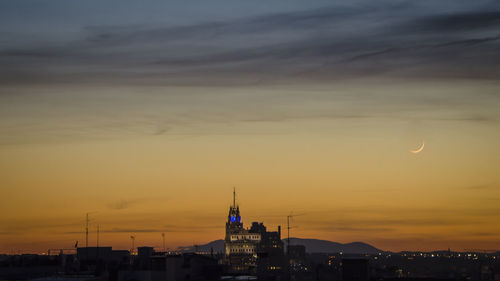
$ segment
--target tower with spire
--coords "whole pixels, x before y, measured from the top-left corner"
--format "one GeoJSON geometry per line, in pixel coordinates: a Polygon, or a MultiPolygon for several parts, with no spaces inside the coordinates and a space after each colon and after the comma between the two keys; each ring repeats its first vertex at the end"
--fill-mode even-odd
{"type": "Polygon", "coordinates": [[[236,233],[240,232],[243,228],[243,223],[242,223],[240,214],[239,207],[236,203],[236,196],[235,187],[233,190],[233,204],[229,207],[229,211],[227,220],[226,225],[226,239],[228,238],[230,233],[236,233]]]}
{"type": "Polygon", "coordinates": [[[256,248],[261,239],[261,233],[253,233],[243,227],[243,223],[241,217],[239,207],[236,202],[236,193],[234,188],[233,190],[233,204],[230,206],[226,223],[225,250],[225,255],[227,263],[232,267],[234,271],[245,272],[251,268],[255,267],[257,257],[256,248]]]}

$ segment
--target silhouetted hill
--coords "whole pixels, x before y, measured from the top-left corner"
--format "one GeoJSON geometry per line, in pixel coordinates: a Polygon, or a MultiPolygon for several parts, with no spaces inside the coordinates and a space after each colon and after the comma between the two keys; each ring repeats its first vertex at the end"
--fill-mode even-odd
{"type": "Polygon", "coordinates": [[[196,246],[197,247],[197,251],[202,252],[210,252],[213,247],[214,254],[215,253],[224,252],[224,240],[222,239],[218,239],[220,240],[216,240],[209,242],[210,243],[194,246],[182,246],[178,249],[182,252],[191,252],[195,251],[196,246]]]}
{"type": "MultiPolygon", "coordinates": [[[[307,253],[334,253],[341,252],[348,254],[375,254],[383,251],[363,242],[355,242],[343,244],[341,243],[324,240],[295,238],[290,238],[291,245],[305,245],[307,253]]],[[[198,251],[209,252],[213,246],[214,253],[223,252],[224,250],[224,240],[220,239],[221,240],[215,240],[206,244],[201,245],[197,245],[198,251]]],[[[180,247],[180,252],[191,252],[195,250],[195,246],[190,246],[186,247],[180,247]]],[[[286,246],[286,239],[283,239],[284,242],[286,246]]]]}
{"type": "MultiPolygon", "coordinates": [[[[290,238],[291,245],[303,245],[306,247],[306,251],[310,253],[333,253],[342,252],[348,254],[375,254],[383,251],[372,246],[366,243],[360,242],[355,242],[343,244],[326,240],[310,239],[294,238],[290,238]]],[[[286,246],[286,239],[284,239],[285,244],[286,246]]]]}

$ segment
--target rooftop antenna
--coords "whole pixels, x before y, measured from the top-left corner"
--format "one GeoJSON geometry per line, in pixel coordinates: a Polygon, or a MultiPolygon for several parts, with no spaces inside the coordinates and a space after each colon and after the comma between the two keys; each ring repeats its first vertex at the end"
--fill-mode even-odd
{"type": "Polygon", "coordinates": [[[291,214],[287,216],[287,253],[289,253],[290,239],[290,219],[292,216],[291,214]]]}
{"type": "Polygon", "coordinates": [[[287,252],[289,252],[290,242],[290,230],[292,227],[290,225],[290,219],[292,219],[297,216],[301,216],[305,214],[301,213],[303,214],[296,214],[290,213],[287,217],[287,252]]]}
{"type": "Polygon", "coordinates": [[[99,241],[100,227],[98,223],[97,228],[97,236],[96,245],[98,249],[99,247],[99,241]]]}
{"type": "Polygon", "coordinates": [[[290,219],[294,217],[294,216],[291,212],[287,217],[287,251],[288,265],[287,263],[288,271],[288,280],[290,281],[291,279],[291,274],[290,257],[290,228],[291,230],[290,223],[290,219]]]}
{"type": "Polygon", "coordinates": [[[163,251],[166,252],[165,243],[165,233],[162,233],[163,245],[163,251]]]}
{"type": "Polygon", "coordinates": [[[99,237],[100,231],[99,224],[97,224],[97,230],[96,249],[97,247],[96,256],[96,260],[100,259],[99,258],[99,237]]]}
{"type": "Polygon", "coordinates": [[[291,212],[290,215],[287,216],[287,253],[287,259],[288,277],[288,281],[292,280],[291,279],[291,274],[290,257],[290,219],[292,216],[291,212]]]}
{"type": "Polygon", "coordinates": [[[135,247],[135,236],[130,236],[132,244],[131,253],[132,254],[133,254],[135,247]]]}
{"type": "Polygon", "coordinates": [[[88,228],[89,222],[89,213],[86,213],[86,241],[85,245],[87,249],[88,245],[88,234],[89,226],[88,228]]]}

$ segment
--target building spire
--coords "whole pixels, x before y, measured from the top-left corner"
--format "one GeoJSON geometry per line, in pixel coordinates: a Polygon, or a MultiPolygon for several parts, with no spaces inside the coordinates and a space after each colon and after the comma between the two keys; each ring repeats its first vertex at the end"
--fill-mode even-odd
{"type": "Polygon", "coordinates": [[[236,200],[235,197],[236,199],[235,187],[233,187],[233,207],[236,208],[236,202],[235,204],[236,200]]]}

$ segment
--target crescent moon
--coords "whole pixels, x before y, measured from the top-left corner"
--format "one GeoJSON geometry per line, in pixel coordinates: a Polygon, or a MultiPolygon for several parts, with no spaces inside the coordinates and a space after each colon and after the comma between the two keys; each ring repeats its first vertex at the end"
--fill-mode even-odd
{"type": "Polygon", "coordinates": [[[414,150],[410,150],[411,153],[416,154],[420,153],[424,148],[425,144],[423,140],[422,143],[422,144],[418,149],[414,150]]]}

